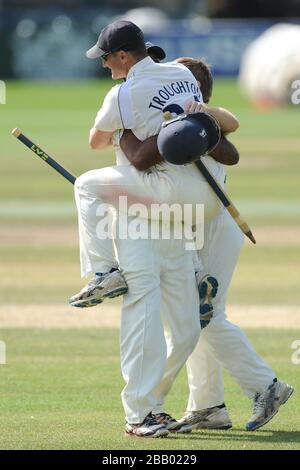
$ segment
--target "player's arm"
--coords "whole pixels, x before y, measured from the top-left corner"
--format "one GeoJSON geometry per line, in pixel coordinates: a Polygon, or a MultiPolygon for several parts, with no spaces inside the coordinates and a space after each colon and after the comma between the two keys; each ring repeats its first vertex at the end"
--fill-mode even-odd
{"type": "Polygon", "coordinates": [[[226,135],[227,134],[233,132],[237,130],[239,126],[239,122],[235,115],[228,110],[224,108],[218,107],[211,107],[202,103],[201,104],[194,101],[193,102],[189,102],[185,108],[185,111],[189,113],[196,112],[205,112],[209,114],[215,118],[218,122],[220,126],[222,133],[226,135]]]}
{"type": "Polygon", "coordinates": [[[209,155],[215,160],[220,163],[226,165],[234,165],[238,163],[239,159],[239,153],[235,146],[223,135],[222,135],[220,140],[217,146],[211,151],[209,155]]]}
{"type": "Polygon", "coordinates": [[[151,137],[142,142],[129,130],[125,130],[120,140],[120,146],[122,150],[125,154],[130,162],[134,167],[140,171],[143,171],[160,162],[164,160],[159,153],[157,145],[157,136],[151,137]]]}
{"type": "MultiPolygon", "coordinates": [[[[142,142],[129,130],[126,130],[123,135],[120,141],[120,146],[123,151],[132,165],[140,171],[143,171],[164,160],[159,153],[157,145],[157,136],[151,137],[142,142]]],[[[212,152],[211,155],[216,161],[226,165],[233,165],[238,163],[239,159],[239,155],[237,149],[226,137],[222,136],[218,145],[212,152]]]]}
{"type": "Polygon", "coordinates": [[[100,150],[112,145],[112,141],[113,135],[115,131],[122,128],[122,122],[119,109],[118,102],[118,94],[119,86],[115,86],[108,92],[105,98],[101,107],[96,116],[95,121],[93,126],[90,130],[89,137],[89,143],[90,147],[94,150],[100,150]]]}
{"type": "Polygon", "coordinates": [[[90,129],[89,138],[89,143],[90,147],[94,150],[100,150],[105,148],[111,145],[112,144],[112,140],[113,132],[105,132],[94,127],[90,129]]]}
{"type": "Polygon", "coordinates": [[[239,122],[235,115],[226,109],[225,108],[217,107],[210,107],[206,105],[204,105],[206,109],[206,112],[211,115],[219,122],[221,130],[225,135],[229,133],[235,132],[239,127],[239,122]]]}
{"type": "Polygon", "coordinates": [[[210,156],[220,163],[227,165],[234,165],[238,163],[239,159],[239,153],[235,146],[224,136],[229,133],[234,132],[239,126],[239,122],[235,115],[226,109],[218,107],[210,107],[202,103],[198,103],[194,101],[193,102],[189,102],[185,108],[185,112],[200,112],[198,111],[206,112],[214,117],[218,122],[220,126],[222,134],[218,145],[213,150],[210,154],[210,156]]]}

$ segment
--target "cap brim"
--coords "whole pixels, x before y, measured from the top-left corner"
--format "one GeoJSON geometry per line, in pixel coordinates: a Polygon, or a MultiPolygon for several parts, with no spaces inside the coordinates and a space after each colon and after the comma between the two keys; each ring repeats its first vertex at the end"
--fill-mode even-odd
{"type": "Polygon", "coordinates": [[[86,52],[86,57],[90,59],[97,59],[102,57],[102,56],[107,53],[103,50],[99,48],[97,44],[96,44],[86,52]]]}
{"type": "Polygon", "coordinates": [[[150,50],[159,60],[161,60],[165,59],[166,55],[165,51],[160,47],[151,43],[146,43],[146,47],[148,54],[150,50]]]}

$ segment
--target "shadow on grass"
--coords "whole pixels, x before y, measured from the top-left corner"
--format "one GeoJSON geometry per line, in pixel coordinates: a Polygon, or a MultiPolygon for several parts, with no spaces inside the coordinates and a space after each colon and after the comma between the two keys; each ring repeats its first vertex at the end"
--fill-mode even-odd
{"type": "Polygon", "coordinates": [[[300,443],[300,431],[283,431],[261,430],[254,432],[250,432],[243,429],[236,429],[220,431],[212,430],[203,430],[195,431],[190,434],[181,435],[179,434],[172,434],[172,439],[181,439],[186,437],[191,440],[199,440],[203,439],[241,442],[243,441],[248,442],[275,443],[273,442],[288,443],[300,443]]]}

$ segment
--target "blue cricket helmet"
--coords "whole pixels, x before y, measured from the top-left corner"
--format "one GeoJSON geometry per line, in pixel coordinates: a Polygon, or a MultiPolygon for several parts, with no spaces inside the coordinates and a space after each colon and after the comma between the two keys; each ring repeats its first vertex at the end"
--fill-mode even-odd
{"type": "Polygon", "coordinates": [[[202,112],[197,113],[183,114],[173,119],[164,122],[159,133],[157,143],[159,151],[163,158],[170,163],[177,165],[183,165],[197,160],[202,156],[209,153],[218,143],[220,139],[220,128],[216,120],[211,116],[202,112]]]}

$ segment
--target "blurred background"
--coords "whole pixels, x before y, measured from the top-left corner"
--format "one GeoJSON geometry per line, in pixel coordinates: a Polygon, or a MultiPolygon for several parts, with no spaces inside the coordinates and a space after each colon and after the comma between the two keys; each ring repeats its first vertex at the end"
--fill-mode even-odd
{"type": "MultiPolygon", "coordinates": [[[[2,430],[0,448],[81,448],[83,432],[86,446],[97,446],[107,438],[107,418],[118,424],[111,427],[116,433],[104,448],[128,448],[129,444],[116,441],[123,418],[118,396],[122,386],[118,363],[118,320],[120,301],[111,301],[83,312],[68,307],[68,298],[82,287],[84,281],[80,279],[76,212],[72,186],[9,134],[16,126],[75,175],[115,163],[112,149],[97,153],[88,148],[88,132],[105,95],[114,83],[97,62],[86,60],[85,51],[94,44],[102,27],[118,18],[125,18],[140,24],[147,39],[166,49],[168,61],[180,56],[202,57],[211,65],[214,79],[212,104],[226,107],[236,114],[240,122],[240,129],[230,137],[240,151],[240,164],[228,169],[227,191],[251,227],[258,243],[255,247],[247,239],[229,293],[228,317],[246,327],[255,345],[283,379],[296,385],[300,373],[291,362],[291,343],[300,337],[300,175],[300,138],[299,123],[300,103],[300,0],[250,0],[171,0],[157,1],[124,0],[0,0],[0,340],[6,340],[9,362],[2,370],[5,384],[1,407],[2,430]],[[58,333],[35,327],[74,327],[91,326],[90,331],[58,333]],[[88,420],[76,431],[80,417],[88,420]],[[94,330],[94,326],[111,328],[94,330]]],[[[299,406],[295,400],[280,423],[284,431],[263,440],[256,445],[284,446],[286,442],[293,442],[299,406]]],[[[226,400],[240,428],[249,413],[249,405],[245,398],[242,412],[240,405],[241,393],[227,377],[225,389],[231,391],[226,400]]],[[[185,407],[186,385],[182,375],[177,396],[172,391],[173,408],[179,417],[185,407]]],[[[243,446],[243,439],[235,441],[234,434],[225,441],[202,438],[202,446],[243,446]]],[[[255,437],[250,444],[256,446],[255,437]]]]}
{"type": "Polygon", "coordinates": [[[287,0],[283,2],[275,2],[271,0],[254,0],[250,2],[239,0],[165,0],[162,7],[160,0],[128,0],[125,7],[123,0],[0,0],[0,27],[1,43],[0,74],[2,78],[48,79],[81,78],[95,76],[96,71],[93,63],[83,60],[83,55],[86,49],[94,40],[104,26],[118,18],[125,17],[139,24],[149,40],[158,42],[166,51],[169,60],[185,55],[196,56],[201,55],[207,57],[214,68],[215,75],[237,76],[243,54],[251,42],[271,26],[282,21],[291,24],[299,24],[300,0],[287,0]]]}

